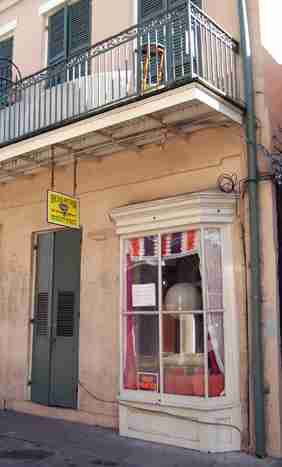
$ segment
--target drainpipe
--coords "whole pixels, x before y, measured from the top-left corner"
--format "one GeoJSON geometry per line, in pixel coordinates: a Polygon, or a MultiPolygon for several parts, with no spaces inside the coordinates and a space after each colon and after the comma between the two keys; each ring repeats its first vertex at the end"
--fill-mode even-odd
{"type": "Polygon", "coordinates": [[[264,388],[263,361],[263,352],[261,326],[261,281],[260,258],[260,225],[258,195],[258,174],[257,155],[256,124],[253,77],[252,62],[251,43],[247,7],[247,0],[238,0],[242,50],[245,94],[246,106],[246,133],[248,164],[248,182],[249,204],[250,240],[250,261],[251,269],[250,273],[251,279],[250,304],[250,318],[252,339],[251,343],[252,359],[253,387],[255,418],[255,441],[256,455],[261,458],[266,456],[265,441],[264,388]]]}

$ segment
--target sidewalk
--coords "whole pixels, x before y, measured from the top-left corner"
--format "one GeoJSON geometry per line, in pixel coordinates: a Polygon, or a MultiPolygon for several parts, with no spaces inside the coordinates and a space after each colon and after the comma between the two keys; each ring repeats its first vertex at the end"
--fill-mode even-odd
{"type": "Polygon", "coordinates": [[[61,467],[88,467],[92,466],[113,467],[220,467],[224,466],[235,467],[243,466],[254,467],[282,467],[282,460],[265,459],[259,460],[253,457],[237,453],[214,455],[216,454],[205,454],[188,450],[122,438],[110,430],[74,423],[17,413],[10,411],[0,412],[0,466],[61,467]]]}

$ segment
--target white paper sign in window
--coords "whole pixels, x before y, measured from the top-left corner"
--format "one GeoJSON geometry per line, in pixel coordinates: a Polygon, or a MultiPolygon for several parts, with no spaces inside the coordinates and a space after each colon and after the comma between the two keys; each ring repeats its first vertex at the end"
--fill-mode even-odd
{"type": "Polygon", "coordinates": [[[155,307],[156,305],[156,286],[153,282],[148,284],[133,284],[132,287],[132,301],[133,307],[155,307]]]}

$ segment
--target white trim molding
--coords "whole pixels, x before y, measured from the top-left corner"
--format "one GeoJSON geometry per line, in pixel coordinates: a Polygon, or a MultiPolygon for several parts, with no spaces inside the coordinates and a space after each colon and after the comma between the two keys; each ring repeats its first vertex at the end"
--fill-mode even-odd
{"type": "Polygon", "coordinates": [[[3,36],[9,35],[13,33],[15,30],[17,26],[17,21],[16,19],[8,23],[1,26],[0,27],[0,40],[2,40],[3,36]]]}
{"type": "Polygon", "coordinates": [[[48,0],[48,1],[43,3],[39,8],[39,15],[46,15],[50,14],[51,11],[62,5],[66,3],[66,0],[48,0]]]}
{"type": "Polygon", "coordinates": [[[150,202],[140,203],[114,209],[111,213],[111,218],[115,222],[117,234],[132,234],[137,232],[167,228],[181,228],[188,224],[217,223],[223,224],[232,223],[235,218],[236,212],[236,196],[214,191],[189,194],[150,202]]]}
{"type": "Polygon", "coordinates": [[[132,12],[132,16],[133,24],[134,25],[138,23],[138,0],[133,0],[132,3],[133,3],[132,8],[133,8],[132,12]]]}

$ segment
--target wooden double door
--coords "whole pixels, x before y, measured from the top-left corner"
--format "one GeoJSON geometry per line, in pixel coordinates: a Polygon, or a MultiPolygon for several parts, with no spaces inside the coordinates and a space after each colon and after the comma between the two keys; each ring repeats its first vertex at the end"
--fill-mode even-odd
{"type": "Polygon", "coordinates": [[[35,311],[34,317],[32,363],[31,386],[31,401],[45,405],[72,408],[77,408],[78,364],[79,318],[80,296],[80,270],[81,248],[81,232],[76,230],[60,230],[53,232],[43,233],[37,236],[36,257],[35,311]]]}

